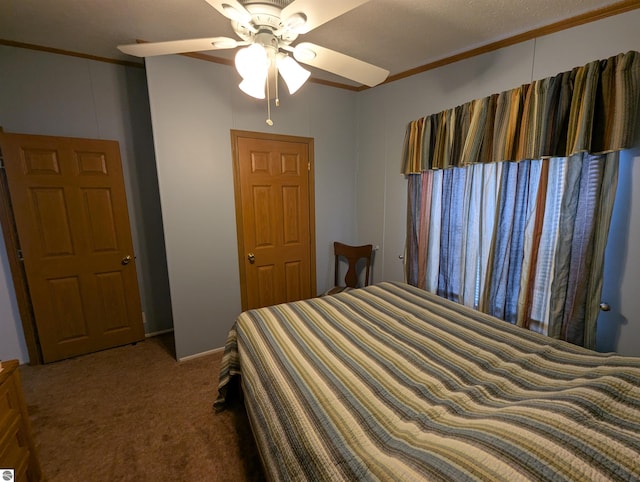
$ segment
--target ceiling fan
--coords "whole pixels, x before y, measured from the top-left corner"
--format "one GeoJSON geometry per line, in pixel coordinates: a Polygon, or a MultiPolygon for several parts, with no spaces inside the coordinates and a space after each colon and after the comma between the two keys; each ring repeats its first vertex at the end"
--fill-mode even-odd
{"type": "Polygon", "coordinates": [[[280,73],[292,94],[306,81],[310,74],[298,62],[318,68],[362,84],[372,87],[384,81],[389,74],[387,70],[327,48],[308,42],[291,45],[298,37],[343,14],[369,1],[362,0],[205,0],[215,9],[230,20],[235,32],[241,40],[224,37],[205,38],[149,43],[142,43],[117,46],[121,51],[134,56],[143,57],[245,47],[237,52],[235,61],[237,70],[243,78],[240,87],[247,94],[260,99],[265,99],[265,84],[269,98],[269,77],[276,79],[275,86],[277,90],[277,73],[280,73]]]}

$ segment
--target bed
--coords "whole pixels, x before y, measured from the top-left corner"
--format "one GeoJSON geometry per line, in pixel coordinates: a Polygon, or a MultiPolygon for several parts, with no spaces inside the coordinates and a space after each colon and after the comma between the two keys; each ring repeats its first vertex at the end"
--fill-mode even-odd
{"type": "Polygon", "coordinates": [[[213,407],[221,411],[230,401],[231,386],[240,381],[249,420],[269,480],[353,481],[358,480],[640,480],[640,358],[598,353],[527,331],[403,283],[385,282],[345,293],[247,311],[240,315],[229,332],[219,376],[219,392],[213,407]]]}

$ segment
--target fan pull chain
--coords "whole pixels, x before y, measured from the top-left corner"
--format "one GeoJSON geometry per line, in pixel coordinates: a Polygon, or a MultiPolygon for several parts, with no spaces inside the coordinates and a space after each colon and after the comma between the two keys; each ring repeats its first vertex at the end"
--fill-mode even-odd
{"type": "Polygon", "coordinates": [[[270,110],[270,96],[269,81],[268,76],[267,74],[266,83],[266,90],[267,96],[266,94],[267,100],[267,115],[266,124],[270,126],[274,125],[272,119],[271,121],[270,110]]]}
{"type": "Polygon", "coordinates": [[[278,107],[280,106],[279,96],[278,91],[278,70],[276,67],[274,70],[275,95],[275,106],[278,107]]]}

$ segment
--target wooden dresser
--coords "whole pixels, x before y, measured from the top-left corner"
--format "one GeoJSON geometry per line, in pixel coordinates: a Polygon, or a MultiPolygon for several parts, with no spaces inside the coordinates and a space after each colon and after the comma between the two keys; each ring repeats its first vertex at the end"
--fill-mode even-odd
{"type": "Polygon", "coordinates": [[[15,481],[37,481],[44,480],[39,462],[36,453],[28,414],[20,380],[17,360],[2,361],[2,370],[0,374],[0,469],[15,469],[15,481]]]}

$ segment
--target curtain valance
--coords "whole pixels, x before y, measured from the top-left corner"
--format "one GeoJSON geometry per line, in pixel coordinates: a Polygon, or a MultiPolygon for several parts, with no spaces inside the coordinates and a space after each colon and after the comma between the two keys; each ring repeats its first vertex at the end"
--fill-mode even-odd
{"type": "Polygon", "coordinates": [[[465,166],[469,164],[569,156],[581,152],[596,154],[626,149],[633,146],[640,132],[640,53],[631,51],[604,60],[594,61],[566,72],[474,101],[409,122],[405,136],[402,173],[406,174],[419,173],[426,170],[465,166]]]}

